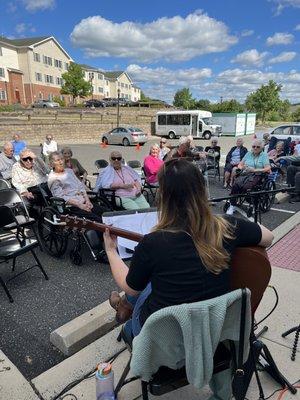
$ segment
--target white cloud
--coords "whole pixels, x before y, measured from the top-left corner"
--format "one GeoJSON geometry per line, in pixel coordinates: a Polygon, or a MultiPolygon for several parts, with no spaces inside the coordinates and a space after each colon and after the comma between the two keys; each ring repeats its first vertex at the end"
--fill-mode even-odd
{"type": "Polygon", "coordinates": [[[271,64],[284,62],[288,62],[294,59],[297,54],[297,53],[292,51],[290,52],[283,52],[281,53],[277,56],[270,59],[269,62],[271,64]]]}
{"type": "Polygon", "coordinates": [[[163,84],[169,86],[176,85],[181,86],[197,84],[199,80],[203,80],[205,78],[210,78],[212,74],[211,69],[207,68],[200,69],[194,68],[173,70],[161,67],[154,68],[144,67],[134,64],[132,64],[127,67],[128,74],[132,77],[134,81],[138,83],[143,82],[143,83],[160,84],[163,82],[163,84]]]}
{"type": "Polygon", "coordinates": [[[210,17],[199,10],[185,17],[175,16],[170,18],[164,17],[145,24],[128,21],[116,23],[99,16],[93,16],[82,20],[74,27],[71,38],[73,45],[82,49],[88,57],[118,57],[145,62],[151,62],[163,59],[167,61],[184,61],[189,60],[200,55],[224,51],[237,42],[237,37],[229,34],[228,27],[222,22],[210,17]]]}
{"type": "Polygon", "coordinates": [[[241,36],[244,37],[252,36],[254,34],[254,30],[244,30],[241,32],[241,36]]]}
{"type": "Polygon", "coordinates": [[[146,68],[135,64],[129,66],[127,71],[132,77],[134,81],[138,83],[146,94],[154,98],[160,98],[171,103],[176,91],[184,86],[189,87],[196,98],[207,98],[213,101],[218,101],[221,95],[225,99],[235,98],[240,101],[244,101],[248,94],[254,91],[263,84],[267,84],[272,78],[275,82],[282,84],[282,98],[287,98],[292,102],[300,102],[300,71],[292,70],[288,72],[280,72],[262,71],[251,69],[244,70],[239,68],[225,70],[214,76],[211,71],[199,70],[195,69],[191,74],[189,69],[173,70],[162,68],[146,68]]]}
{"type": "Polygon", "coordinates": [[[282,11],[284,8],[291,7],[296,8],[300,8],[300,0],[268,0],[274,2],[276,6],[275,12],[278,16],[282,11]]]}
{"type": "Polygon", "coordinates": [[[53,9],[55,6],[55,0],[22,0],[24,4],[27,11],[34,12],[40,10],[53,9]]]}
{"type": "Polygon", "coordinates": [[[286,33],[275,33],[272,37],[268,37],[266,41],[266,43],[268,46],[279,45],[286,45],[292,43],[294,39],[294,37],[292,34],[286,33]]]}
{"type": "Polygon", "coordinates": [[[35,32],[36,30],[32,25],[31,23],[28,24],[24,23],[20,23],[16,25],[15,30],[18,34],[22,34],[26,31],[35,32]]]}
{"type": "Polygon", "coordinates": [[[296,31],[300,31],[300,24],[296,25],[295,29],[296,31]]]}
{"type": "Polygon", "coordinates": [[[259,53],[256,49],[252,49],[243,52],[239,54],[233,59],[231,61],[232,63],[236,63],[240,64],[244,66],[260,66],[263,64],[264,60],[268,53],[266,52],[259,53]]]}

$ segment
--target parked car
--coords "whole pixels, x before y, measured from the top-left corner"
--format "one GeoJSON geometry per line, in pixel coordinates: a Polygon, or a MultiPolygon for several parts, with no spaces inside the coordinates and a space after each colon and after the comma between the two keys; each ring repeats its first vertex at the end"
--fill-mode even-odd
{"type": "Polygon", "coordinates": [[[107,106],[117,106],[118,102],[118,99],[116,98],[112,98],[109,97],[102,99],[106,102],[107,106]]]}
{"type": "Polygon", "coordinates": [[[148,137],[146,133],[144,133],[141,129],[133,127],[118,127],[102,135],[101,142],[107,144],[121,144],[124,146],[128,146],[140,143],[142,145],[148,141],[148,137]]]}
{"type": "Polygon", "coordinates": [[[37,100],[32,104],[32,108],[56,108],[60,107],[59,103],[49,100],[37,100]]]}
{"type": "Polygon", "coordinates": [[[102,107],[106,107],[106,105],[105,101],[100,100],[96,99],[91,99],[84,102],[85,107],[97,107],[95,108],[102,107]]]}
{"type": "MultiPolygon", "coordinates": [[[[292,141],[296,140],[300,140],[300,123],[294,123],[290,124],[287,124],[279,126],[275,128],[270,129],[268,132],[270,133],[271,137],[274,136],[278,139],[283,140],[289,138],[287,137],[291,137],[292,141]]],[[[263,134],[266,132],[259,132],[254,135],[255,140],[256,139],[263,139],[263,134]]]]}

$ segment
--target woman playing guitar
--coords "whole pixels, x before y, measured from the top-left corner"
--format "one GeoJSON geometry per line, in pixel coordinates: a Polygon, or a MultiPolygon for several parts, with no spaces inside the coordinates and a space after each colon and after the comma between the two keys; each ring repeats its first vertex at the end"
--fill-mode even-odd
{"type": "Polygon", "coordinates": [[[264,247],[269,246],[273,239],[272,233],[264,227],[251,222],[229,216],[224,217],[213,215],[207,199],[204,179],[200,171],[191,163],[185,160],[175,159],[165,163],[158,174],[159,184],[159,219],[158,223],[151,233],[144,236],[135,249],[130,268],[120,258],[117,251],[116,237],[110,235],[109,229],[105,230],[104,238],[106,251],[114,278],[117,284],[126,294],[126,298],[121,299],[116,291],[112,293],[110,299],[111,305],[118,310],[118,318],[121,323],[129,318],[134,307],[134,317],[126,329],[131,329],[134,336],[138,334],[149,315],[160,309],[168,306],[199,301],[222,295],[231,290],[230,284],[231,258],[236,248],[241,247],[258,245],[264,247]]]}

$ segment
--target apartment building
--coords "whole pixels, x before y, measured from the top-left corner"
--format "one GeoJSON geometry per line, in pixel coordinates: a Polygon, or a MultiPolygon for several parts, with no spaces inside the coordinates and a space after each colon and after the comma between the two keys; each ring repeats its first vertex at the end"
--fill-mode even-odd
{"type": "MultiPolygon", "coordinates": [[[[53,36],[16,39],[10,39],[0,36],[0,104],[12,104],[19,103],[23,105],[30,105],[35,101],[41,99],[47,99],[51,100],[54,96],[58,96],[63,99],[68,103],[71,101],[71,96],[61,95],[60,90],[63,83],[62,74],[67,71],[69,64],[74,61],[53,36]]],[[[92,83],[93,91],[89,98],[99,98],[110,97],[117,98],[119,89],[120,97],[135,101],[140,100],[140,89],[134,85],[131,79],[127,73],[123,71],[118,71],[106,72],[94,67],[88,65],[82,64],[85,79],[92,83]]]]}
{"type": "Polygon", "coordinates": [[[53,36],[42,37],[19,39],[8,39],[0,36],[0,70],[2,74],[2,79],[0,81],[1,101],[7,104],[20,103],[25,105],[30,104],[39,99],[51,99],[55,96],[61,96],[60,91],[62,83],[62,74],[67,71],[69,63],[73,61],[72,59],[56,40],[53,36]]]}

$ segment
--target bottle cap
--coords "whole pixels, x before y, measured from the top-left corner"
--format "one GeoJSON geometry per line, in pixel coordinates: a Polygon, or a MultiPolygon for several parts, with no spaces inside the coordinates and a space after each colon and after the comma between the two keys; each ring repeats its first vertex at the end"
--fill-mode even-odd
{"type": "Polygon", "coordinates": [[[101,376],[105,376],[109,374],[110,373],[112,369],[112,365],[109,363],[102,363],[104,364],[99,364],[97,368],[99,372],[99,373],[101,376]]]}

